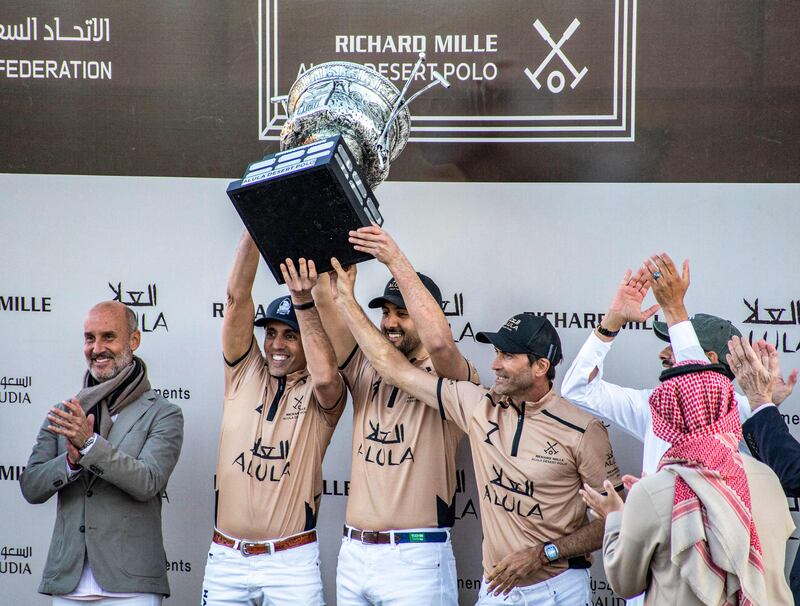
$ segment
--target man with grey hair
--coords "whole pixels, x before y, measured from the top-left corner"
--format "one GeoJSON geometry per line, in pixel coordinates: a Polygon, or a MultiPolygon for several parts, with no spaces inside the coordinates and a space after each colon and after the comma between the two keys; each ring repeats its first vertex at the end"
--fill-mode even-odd
{"type": "Polygon", "coordinates": [[[93,306],[84,322],[84,354],[88,368],[83,380],[83,387],[76,395],[51,408],[39,432],[35,446],[20,481],[23,495],[29,503],[43,503],[58,494],[57,518],[39,592],[53,595],[53,606],[69,606],[90,602],[94,606],[157,606],[169,592],[161,527],[161,496],[179,456],[183,435],[183,418],[180,409],[151,390],[144,361],[134,355],[142,339],[134,312],[119,302],[106,301],[93,306]]]}

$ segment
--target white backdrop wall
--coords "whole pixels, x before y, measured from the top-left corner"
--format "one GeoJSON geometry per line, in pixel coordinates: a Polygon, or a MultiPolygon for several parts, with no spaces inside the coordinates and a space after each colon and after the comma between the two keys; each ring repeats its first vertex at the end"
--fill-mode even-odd
{"type": "MultiPolygon", "coordinates": [[[[48,598],[36,594],[54,521],[55,499],[36,507],[22,500],[17,481],[48,407],[78,391],[84,368],[81,345],[83,315],[97,301],[117,297],[135,305],[144,333],[139,353],[148,365],[152,384],[184,409],[185,437],[182,455],[164,496],[164,525],[173,595],[165,604],[188,606],[198,603],[214,508],[213,480],[222,397],[222,361],[219,342],[226,278],[242,226],[224,192],[228,181],[213,179],[0,175],[0,333],[3,345],[0,349],[0,605],[48,605],[48,598]]],[[[785,369],[800,365],[800,304],[796,280],[798,185],[652,184],[474,184],[389,182],[377,190],[387,227],[418,269],[434,278],[443,290],[454,334],[464,354],[475,362],[485,385],[492,383],[491,348],[475,343],[471,335],[480,330],[495,330],[508,316],[521,311],[550,312],[561,336],[568,365],[591,329],[591,314],[602,314],[624,270],[641,262],[650,253],[666,249],[676,260],[691,259],[692,283],[688,297],[689,312],[709,312],[731,319],[741,330],[778,343],[785,369]]],[[[334,577],[350,467],[350,417],[344,414],[324,463],[325,493],[319,522],[326,600],[335,605],[334,577]]],[[[473,604],[480,576],[480,525],[476,489],[465,442],[459,454],[460,483],[454,536],[462,604],[473,604]]],[[[606,362],[606,379],[637,388],[655,385],[660,368],[656,354],[662,347],[648,325],[622,332],[606,362]]],[[[610,434],[623,471],[639,474],[641,445],[612,427],[610,434]]],[[[358,295],[362,303],[382,289],[389,275],[382,265],[372,262],[359,266],[358,295]]],[[[595,605],[624,604],[606,587],[599,556],[593,570],[595,605]]],[[[255,289],[256,300],[264,303],[283,293],[262,264],[255,289]]],[[[795,435],[800,435],[800,396],[794,395],[781,407],[795,435]]],[[[790,564],[796,547],[793,541],[787,555],[790,564]]]]}

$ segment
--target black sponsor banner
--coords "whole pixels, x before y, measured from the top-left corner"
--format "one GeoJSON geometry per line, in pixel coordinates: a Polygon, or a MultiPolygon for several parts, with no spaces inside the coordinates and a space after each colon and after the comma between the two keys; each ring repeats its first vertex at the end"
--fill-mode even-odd
{"type": "Polygon", "coordinates": [[[517,0],[389,3],[361,0],[274,0],[111,3],[97,0],[63,3],[11,0],[0,9],[0,111],[6,117],[0,136],[4,151],[0,170],[8,172],[238,177],[248,163],[277,148],[277,137],[285,116],[273,97],[286,93],[298,75],[315,64],[336,59],[368,64],[399,85],[409,76],[418,52],[426,52],[429,63],[410,90],[419,90],[437,70],[453,84],[449,90],[435,89],[413,103],[411,143],[392,167],[392,180],[512,181],[795,181],[800,151],[800,119],[795,109],[800,99],[800,41],[796,35],[800,4],[742,2],[710,3],[622,0],[517,0]]]}

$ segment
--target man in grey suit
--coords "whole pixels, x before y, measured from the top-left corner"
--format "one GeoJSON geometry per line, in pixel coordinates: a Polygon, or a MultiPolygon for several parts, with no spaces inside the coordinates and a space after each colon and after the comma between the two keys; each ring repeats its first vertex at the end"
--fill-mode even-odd
{"type": "Polygon", "coordinates": [[[20,481],[23,495],[29,503],[43,503],[56,493],[58,501],[55,526],[39,592],[53,595],[53,606],[81,605],[90,599],[93,606],[158,606],[169,591],[161,525],[161,494],[179,457],[183,436],[183,418],[180,409],[151,390],[144,363],[132,354],[141,342],[135,314],[121,302],[105,301],[90,309],[84,324],[84,353],[88,367],[81,390],[76,396],[51,409],[38,434],[37,440],[20,481]]]}

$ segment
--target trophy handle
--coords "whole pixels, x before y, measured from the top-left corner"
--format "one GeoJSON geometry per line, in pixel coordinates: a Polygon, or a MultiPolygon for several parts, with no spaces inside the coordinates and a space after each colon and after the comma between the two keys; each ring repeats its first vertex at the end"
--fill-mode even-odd
{"type": "Polygon", "coordinates": [[[274,96],[270,98],[271,103],[281,103],[288,118],[288,104],[287,106],[289,95],[282,95],[280,96],[274,96]]]}
{"type": "Polygon", "coordinates": [[[420,51],[418,60],[409,78],[394,103],[392,111],[374,148],[376,152],[379,164],[382,170],[388,160],[389,153],[388,146],[388,136],[390,129],[400,110],[408,105],[419,96],[435,86],[440,85],[446,88],[450,88],[450,83],[445,77],[435,70],[432,71],[433,81],[406,100],[405,95],[410,85],[422,67],[426,60],[426,54],[420,51]]]}

